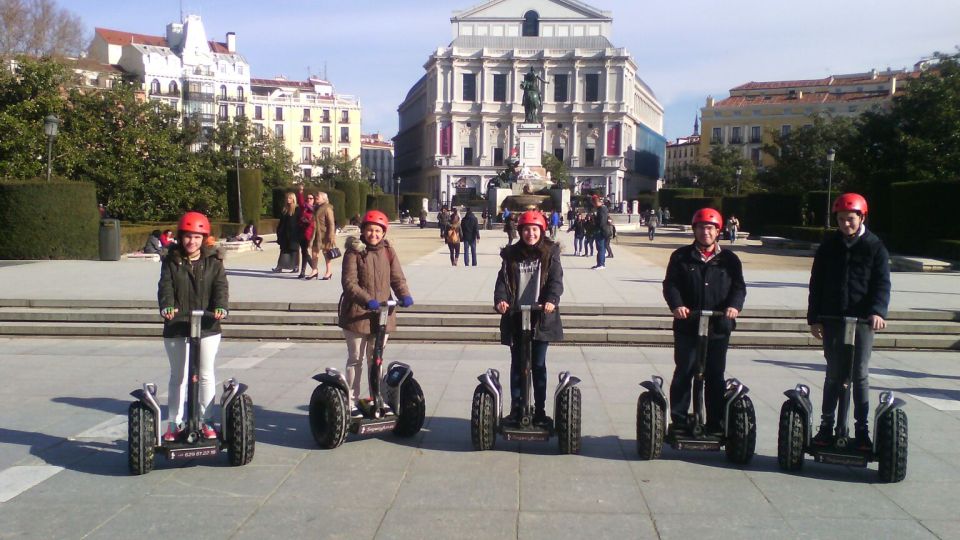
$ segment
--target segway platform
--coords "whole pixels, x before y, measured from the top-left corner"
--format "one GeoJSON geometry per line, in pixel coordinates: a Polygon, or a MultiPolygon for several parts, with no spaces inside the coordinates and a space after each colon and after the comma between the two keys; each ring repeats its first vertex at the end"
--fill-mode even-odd
{"type": "Polygon", "coordinates": [[[194,444],[183,442],[164,442],[162,446],[158,447],[158,451],[164,455],[168,461],[186,460],[198,458],[213,457],[218,455],[222,449],[218,440],[214,439],[202,444],[194,444]]]}
{"type": "Polygon", "coordinates": [[[519,423],[509,422],[505,420],[501,424],[500,432],[505,441],[547,441],[554,435],[554,431],[550,428],[531,425],[523,426],[519,423]]]}

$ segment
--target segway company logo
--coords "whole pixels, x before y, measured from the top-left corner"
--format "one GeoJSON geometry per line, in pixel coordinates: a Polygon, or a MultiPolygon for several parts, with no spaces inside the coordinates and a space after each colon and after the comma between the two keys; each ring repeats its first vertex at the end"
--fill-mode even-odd
{"type": "Polygon", "coordinates": [[[358,434],[361,435],[381,433],[392,430],[396,424],[395,420],[386,422],[365,424],[360,427],[358,434]]]}

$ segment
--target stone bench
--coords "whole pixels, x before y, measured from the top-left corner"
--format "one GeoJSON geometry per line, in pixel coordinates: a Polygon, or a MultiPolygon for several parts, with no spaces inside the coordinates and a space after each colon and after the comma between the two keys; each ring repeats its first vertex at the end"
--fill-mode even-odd
{"type": "Polygon", "coordinates": [[[217,244],[228,252],[240,252],[253,251],[255,248],[253,241],[222,241],[217,244]]]}
{"type": "Polygon", "coordinates": [[[897,256],[891,256],[890,261],[891,267],[891,271],[900,272],[945,272],[952,271],[952,264],[949,262],[935,259],[919,257],[897,256]]]}
{"type": "Polygon", "coordinates": [[[817,244],[805,241],[795,240],[781,237],[771,236],[760,236],[761,246],[766,248],[781,249],[810,250],[816,249],[817,244]]]}
{"type": "Polygon", "coordinates": [[[133,253],[129,253],[131,254],[126,254],[121,257],[121,260],[131,262],[160,262],[161,258],[159,254],[133,253]]]}

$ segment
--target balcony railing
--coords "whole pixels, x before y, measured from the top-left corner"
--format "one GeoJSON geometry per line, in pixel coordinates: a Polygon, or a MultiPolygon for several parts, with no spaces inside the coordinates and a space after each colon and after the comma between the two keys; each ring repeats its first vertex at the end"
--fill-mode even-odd
{"type": "Polygon", "coordinates": [[[330,123],[331,121],[331,117],[328,115],[324,116],[320,119],[321,124],[322,123],[330,123]]]}
{"type": "Polygon", "coordinates": [[[215,115],[211,113],[198,113],[188,113],[184,114],[185,120],[192,122],[204,124],[213,124],[215,121],[215,115]]]}
{"type": "Polygon", "coordinates": [[[188,101],[211,102],[215,101],[215,94],[211,92],[201,92],[185,90],[183,92],[183,99],[188,101]]]}
{"type": "Polygon", "coordinates": [[[247,98],[244,96],[230,96],[232,95],[225,96],[221,95],[218,97],[218,101],[224,102],[243,103],[247,103],[247,98]]]}
{"type": "Polygon", "coordinates": [[[750,143],[755,144],[759,143],[761,142],[761,138],[758,136],[751,136],[749,140],[750,143]]]}
{"type": "Polygon", "coordinates": [[[301,142],[312,142],[312,137],[310,136],[301,136],[301,142]]]}
{"type": "Polygon", "coordinates": [[[329,136],[320,136],[319,141],[317,142],[326,143],[330,143],[331,141],[331,137],[329,136]]]}
{"type": "Polygon", "coordinates": [[[311,122],[311,116],[309,115],[304,115],[301,121],[304,122],[311,122]]]}

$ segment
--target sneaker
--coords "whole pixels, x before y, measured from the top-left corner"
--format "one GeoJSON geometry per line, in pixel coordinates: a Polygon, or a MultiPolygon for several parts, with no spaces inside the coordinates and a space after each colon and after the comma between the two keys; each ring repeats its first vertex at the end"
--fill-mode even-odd
{"type": "Polygon", "coordinates": [[[597,270],[601,270],[605,269],[605,266],[601,265],[597,265],[599,266],[594,266],[593,269],[597,270]]]}
{"type": "Polygon", "coordinates": [[[209,424],[205,422],[201,427],[202,436],[206,439],[215,439],[218,437],[217,433],[213,427],[209,424]]]}
{"type": "Polygon", "coordinates": [[[544,428],[549,428],[552,424],[552,419],[546,415],[544,410],[538,410],[535,414],[532,421],[534,426],[544,428]]]}
{"type": "Polygon", "coordinates": [[[812,440],[812,445],[820,447],[828,447],[832,445],[835,439],[832,425],[822,424],[817,433],[812,440]]]}
{"type": "Polygon", "coordinates": [[[358,419],[363,418],[363,414],[362,411],[357,407],[355,406],[351,409],[350,414],[350,418],[353,419],[358,419]]]}
{"type": "Polygon", "coordinates": [[[512,406],[511,411],[505,420],[512,423],[518,423],[522,415],[521,406],[512,406]]]}
{"type": "Polygon", "coordinates": [[[395,416],[395,412],[394,411],[390,405],[384,404],[382,411],[383,411],[383,415],[384,417],[388,417],[395,416]]]}
{"type": "Polygon", "coordinates": [[[179,437],[182,431],[177,428],[177,424],[170,422],[168,425],[168,429],[166,433],[162,437],[164,442],[172,442],[176,441],[179,437]]]}
{"type": "Polygon", "coordinates": [[[854,449],[861,451],[873,451],[873,444],[870,438],[868,430],[857,430],[854,442],[854,449]]]}

